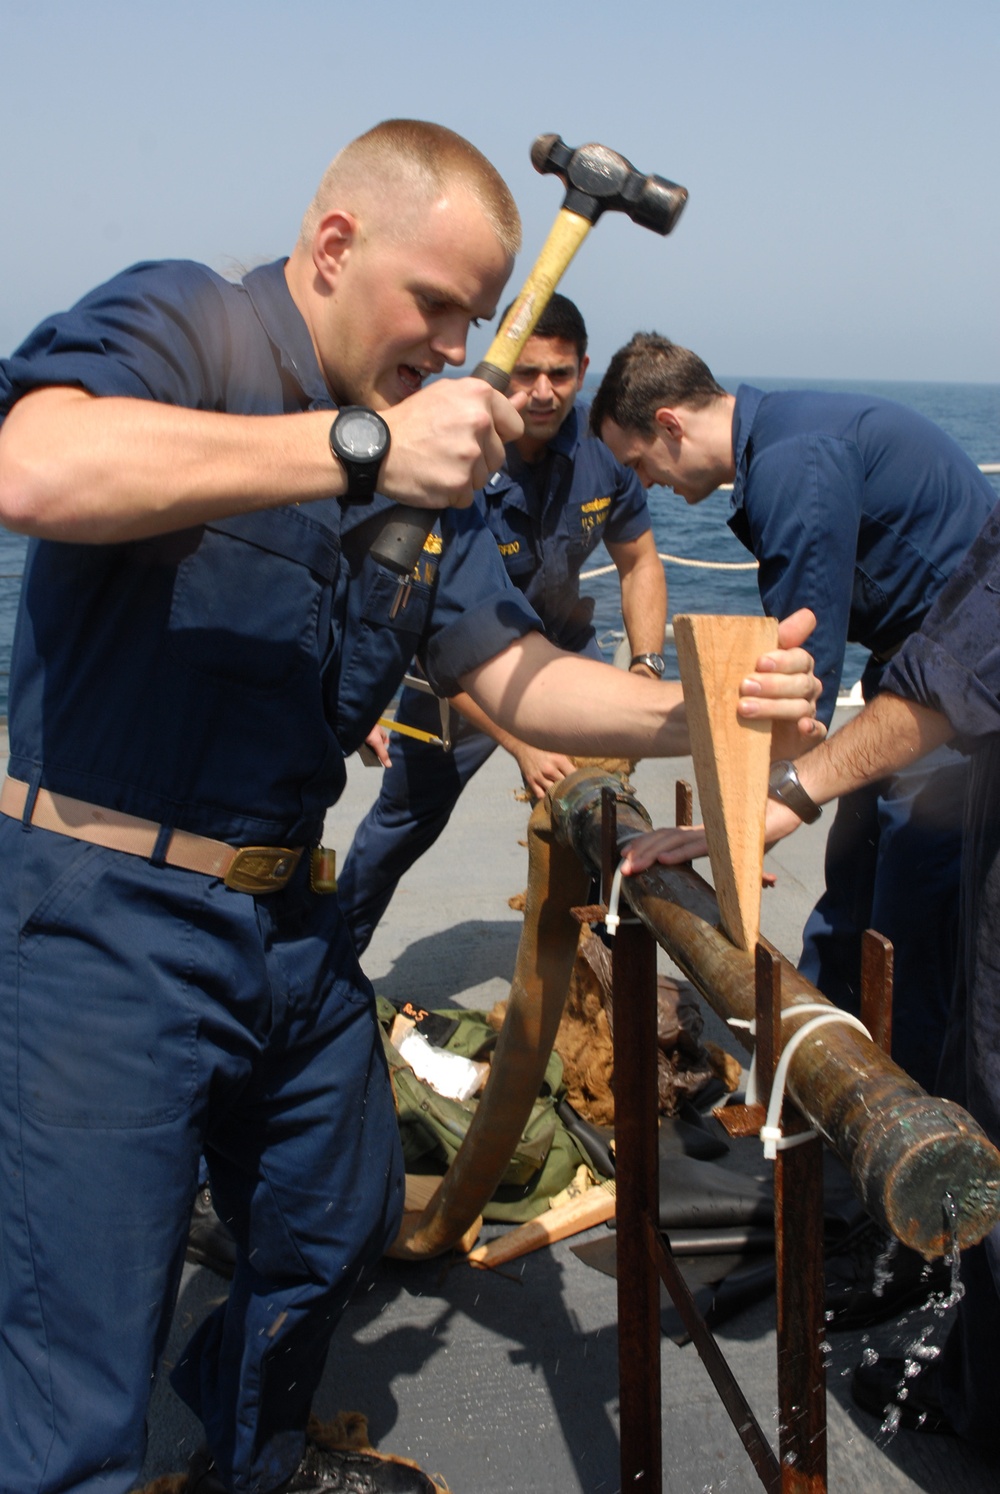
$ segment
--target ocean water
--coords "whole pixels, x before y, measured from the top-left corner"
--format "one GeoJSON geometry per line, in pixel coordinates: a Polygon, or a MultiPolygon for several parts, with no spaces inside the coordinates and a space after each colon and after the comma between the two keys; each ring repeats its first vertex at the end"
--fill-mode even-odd
{"type": "MultiPolygon", "coordinates": [[[[892,399],[917,409],[950,433],[977,463],[1000,462],[1000,385],[772,380],[751,378],[721,380],[733,392],[741,381],[767,389],[798,388],[866,392],[892,399]]],[[[666,488],[653,488],[648,496],[658,550],[663,554],[715,564],[744,565],[752,559],[727,528],[729,494],[721,491],[692,508],[666,488]]],[[[670,613],[697,612],[740,614],[760,612],[754,571],[686,567],[670,560],[666,562],[670,613]]],[[[0,717],[6,717],[11,644],[26,541],[0,528],[0,717]]],[[[617,578],[614,572],[585,582],[583,590],[595,597],[595,624],[610,653],[622,629],[617,578]]],[[[845,655],[844,688],[860,677],[867,653],[855,645],[845,655]]],[[[611,562],[601,546],[589,561],[588,570],[611,562]]],[[[587,388],[595,389],[601,375],[588,377],[587,388]]],[[[1000,499],[1000,475],[991,480],[1000,499]]]]}

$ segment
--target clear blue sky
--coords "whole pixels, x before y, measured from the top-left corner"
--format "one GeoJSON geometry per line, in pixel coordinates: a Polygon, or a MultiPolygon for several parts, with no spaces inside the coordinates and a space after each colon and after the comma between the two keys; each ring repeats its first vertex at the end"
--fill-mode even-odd
{"type": "Polygon", "coordinates": [[[996,0],[735,0],[476,5],[470,0],[270,0],[169,0],[0,0],[0,96],[5,126],[0,171],[0,353],[8,353],[39,318],[136,259],[169,256],[196,257],[218,268],[286,253],[325,163],[342,144],[381,118],[402,114],[438,120],[469,136],[503,171],[523,211],[526,243],[514,279],[524,277],[562,201],[559,182],[535,175],[527,156],[534,135],[555,130],[573,145],[596,139],[689,188],[691,199],[676,232],[666,240],[611,216],[590,235],[563,284],[587,316],[597,368],[637,327],[654,328],[696,348],[721,375],[1000,382],[1000,3],[996,0]]]}

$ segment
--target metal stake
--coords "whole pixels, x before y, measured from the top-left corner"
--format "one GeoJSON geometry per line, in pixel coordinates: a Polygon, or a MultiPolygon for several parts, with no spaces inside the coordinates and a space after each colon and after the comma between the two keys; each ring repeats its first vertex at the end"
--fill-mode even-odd
{"type": "Polygon", "coordinates": [[[861,991],[860,1018],[870,1033],[873,1041],[887,1054],[891,1053],[893,977],[893,947],[889,939],[869,928],[863,933],[861,948],[861,991]]]}
{"type": "MultiPolygon", "coordinates": [[[[660,1490],[662,1484],[659,1278],[646,1244],[646,1220],[658,1225],[659,1186],[657,1128],[656,943],[644,927],[631,920],[621,923],[615,939],[612,972],[614,1031],[616,1194],[616,1233],[620,1401],[621,1489],[660,1490]]],[[[604,846],[616,846],[614,795],[608,794],[602,802],[604,846]]]]}
{"type": "MultiPolygon", "coordinates": [[[[779,1152],[774,1163],[779,1450],[782,1494],[825,1494],[827,1486],[826,1445],[826,1385],[821,1347],[824,1339],[824,1289],[822,1145],[817,1135],[809,1141],[779,1152]]],[[[766,1108],[770,1098],[775,1066],[782,1045],[780,962],[774,951],[762,941],[756,947],[756,1070],[759,1099],[766,1108]]],[[[785,1136],[799,1133],[808,1128],[786,1098],[782,1123],[785,1136]]]]}

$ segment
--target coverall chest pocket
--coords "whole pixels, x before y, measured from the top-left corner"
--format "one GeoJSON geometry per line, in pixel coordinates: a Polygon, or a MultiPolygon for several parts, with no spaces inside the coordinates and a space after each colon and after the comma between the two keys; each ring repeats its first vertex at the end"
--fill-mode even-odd
{"type": "Polygon", "coordinates": [[[603,538],[609,511],[609,501],[601,499],[591,501],[584,505],[577,504],[567,508],[565,515],[567,554],[571,565],[582,563],[603,538]]]}
{"type": "Polygon", "coordinates": [[[356,604],[357,590],[353,591],[344,632],[336,706],[337,736],[345,755],[353,751],[363,741],[394,694],[423,639],[431,607],[433,586],[411,578],[401,586],[399,575],[369,560],[365,567],[362,599],[356,604]]]}
{"type": "Polygon", "coordinates": [[[213,679],[264,692],[284,688],[320,657],[324,599],[336,574],[339,538],[322,525],[298,517],[298,510],[278,510],[242,516],[204,526],[197,547],[177,565],[169,618],[169,648],[186,668],[213,679]]]}

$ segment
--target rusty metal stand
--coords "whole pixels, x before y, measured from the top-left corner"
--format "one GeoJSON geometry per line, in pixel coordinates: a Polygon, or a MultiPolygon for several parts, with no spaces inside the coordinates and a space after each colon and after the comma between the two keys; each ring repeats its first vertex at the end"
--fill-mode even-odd
{"type": "MultiPolygon", "coordinates": [[[[612,978],[616,1091],[616,1192],[620,1407],[621,1487],[662,1488],[660,1333],[659,1282],[662,1278],[697,1348],[766,1489],[777,1492],[782,1488],[780,1466],[736,1379],[703,1318],[659,1228],[658,1107],[657,1103],[656,942],[636,919],[621,923],[615,941],[612,978]]],[[[614,794],[603,792],[602,863],[606,874],[617,851],[614,794]]]]}
{"type": "MultiPolygon", "coordinates": [[[[806,1141],[777,1152],[774,1164],[778,1404],[782,1494],[825,1494],[827,1487],[827,1444],[826,1391],[822,1349],[824,1338],[824,1233],[822,1143],[814,1133],[806,1141]]],[[[772,949],[761,940],[756,949],[757,1039],[757,1092],[766,1111],[781,1045],[780,964],[772,949]]],[[[786,1097],[781,1115],[784,1135],[792,1138],[808,1131],[797,1110],[786,1097]]]]}
{"type": "MultiPolygon", "coordinates": [[[[615,1107],[616,1218],[627,1218],[630,1227],[616,1232],[619,1347],[621,1479],[622,1489],[660,1490],[662,1483],[659,1276],[648,1242],[650,1228],[658,1225],[657,1062],[656,1021],[656,942],[637,920],[625,920],[616,935],[612,969],[616,1095],[628,1099],[615,1107]]],[[[617,854],[615,799],[611,791],[603,791],[602,847],[606,872],[617,854]]]]}
{"type": "MultiPolygon", "coordinates": [[[[659,1280],[663,1281],[768,1494],[825,1494],[827,1487],[826,1389],[822,1349],[824,1338],[824,1233],[822,1144],[817,1135],[777,1151],[774,1176],[775,1205],[779,1451],[776,1456],[675,1262],[669,1241],[659,1228],[656,994],[656,942],[637,919],[622,919],[615,940],[612,975],[616,1112],[617,1257],[620,1395],[621,1488],[662,1488],[659,1280]]],[[[756,1022],[755,1067],[758,1103],[720,1110],[732,1135],[756,1135],[764,1121],[782,1045],[780,966],[775,950],[763,940],[756,948],[756,1022]]],[[[892,946],[871,931],[864,940],[862,1019],[880,1045],[887,1049],[891,1023],[892,946]]],[[[602,791],[602,874],[606,897],[618,856],[615,793],[602,791]]],[[[785,1098],[781,1126],[786,1139],[804,1133],[807,1127],[791,1102],[785,1098]]],[[[677,784],[677,824],[691,823],[691,789],[677,784]]]]}

